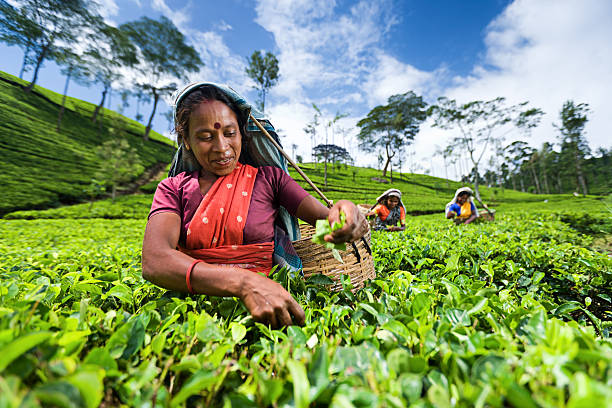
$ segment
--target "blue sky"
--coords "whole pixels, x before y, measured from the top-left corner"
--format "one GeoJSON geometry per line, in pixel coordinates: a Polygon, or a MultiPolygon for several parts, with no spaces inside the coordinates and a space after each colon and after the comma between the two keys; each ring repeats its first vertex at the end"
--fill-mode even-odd
{"type": "MultiPolygon", "coordinates": [[[[334,132],[334,142],[347,147],[361,165],[376,165],[376,157],[359,152],[355,144],[356,122],[391,95],[413,90],[431,103],[439,96],[447,96],[461,102],[505,96],[510,103],[529,101],[547,114],[528,140],[535,148],[545,141],[554,142],[558,133],[553,126],[563,102],[569,99],[590,104],[591,111],[586,131],[591,148],[610,147],[609,96],[612,92],[612,47],[608,44],[612,34],[612,2],[607,0],[469,0],[423,0],[419,1],[381,0],[350,1],[314,0],[106,0],[101,2],[103,13],[109,23],[117,25],[144,15],[154,18],[164,15],[173,21],[200,54],[205,64],[197,74],[178,79],[179,84],[198,79],[227,83],[251,100],[257,98],[251,82],[244,72],[247,57],[255,50],[273,51],[279,58],[281,79],[267,99],[266,112],[283,136],[283,143],[289,152],[296,143],[296,153],[308,158],[311,146],[302,129],[314,115],[313,102],[322,109],[327,122],[338,112],[348,115],[338,123],[344,131],[334,132]]],[[[406,154],[404,170],[427,171],[439,176],[445,175],[442,160],[434,154],[437,146],[444,146],[453,133],[432,128],[426,122],[406,154]]],[[[49,61],[40,73],[39,84],[60,92],[65,82],[56,66],[49,61]]],[[[17,75],[23,54],[18,48],[0,45],[3,57],[0,69],[17,75]]],[[[101,96],[97,86],[86,88],[71,84],[68,94],[96,103],[101,96]]],[[[159,113],[153,126],[160,132],[168,134],[168,121],[159,113]]],[[[110,101],[114,109],[120,103],[116,93],[110,101]]],[[[150,106],[140,106],[140,112],[147,117],[150,106]]],[[[126,114],[134,116],[135,100],[126,114]]],[[[324,129],[322,125],[318,142],[323,141],[324,129]]],[[[170,109],[164,103],[158,113],[170,109]]],[[[448,176],[456,177],[452,168],[448,176]]]]}

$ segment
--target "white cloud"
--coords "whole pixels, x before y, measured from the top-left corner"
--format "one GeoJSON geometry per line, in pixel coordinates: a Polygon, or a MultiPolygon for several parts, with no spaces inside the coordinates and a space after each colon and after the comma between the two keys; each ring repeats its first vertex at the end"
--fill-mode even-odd
{"type": "Polygon", "coordinates": [[[111,17],[113,17],[117,15],[119,11],[119,8],[115,1],[116,0],[106,0],[98,2],[98,11],[103,18],[107,23],[115,25],[111,17]]]}
{"type": "Polygon", "coordinates": [[[174,10],[167,5],[164,0],[152,0],[151,6],[155,10],[160,12],[170,19],[174,24],[174,25],[180,29],[187,25],[190,20],[189,7],[190,9],[190,2],[182,9],[178,10],[174,10]]]}
{"type": "Polygon", "coordinates": [[[436,72],[428,72],[419,70],[412,66],[404,63],[391,56],[379,52],[376,58],[377,62],[372,71],[367,74],[363,89],[370,96],[371,108],[377,105],[386,103],[388,97],[395,94],[405,93],[411,90],[420,95],[431,94],[433,89],[436,89],[436,79],[444,73],[442,69],[436,72]]]}
{"type": "MultiPolygon", "coordinates": [[[[281,77],[276,87],[272,88],[269,109],[275,122],[286,121],[288,125],[282,125],[299,145],[303,155],[309,157],[310,141],[305,144],[303,128],[312,118],[314,111],[311,106],[314,101],[323,112],[322,124],[339,112],[349,113],[353,117],[345,119],[345,128],[354,128],[357,121],[363,117],[371,107],[385,101],[387,97],[398,92],[392,89],[399,84],[407,90],[432,80],[435,74],[420,71],[406,64],[401,63],[384,52],[381,45],[389,29],[398,22],[393,13],[391,0],[361,1],[344,11],[337,6],[336,2],[324,0],[313,1],[297,0],[260,0],[256,7],[257,17],[256,22],[273,34],[278,50],[272,50],[278,57],[281,77]]],[[[325,131],[322,125],[319,132],[325,131]]]]}
{"type": "Polygon", "coordinates": [[[517,0],[489,25],[486,38],[487,52],[484,61],[475,67],[472,76],[458,79],[457,86],[447,91],[447,95],[460,101],[491,99],[498,96],[507,97],[509,102],[514,103],[526,100],[546,113],[539,127],[534,130],[530,143],[539,148],[544,141],[555,142],[558,133],[551,124],[558,122],[559,112],[564,102],[570,98],[578,103],[585,102],[590,104],[592,110],[586,129],[587,138],[592,148],[610,145],[609,106],[609,96],[612,92],[612,49],[609,44],[612,32],[609,22],[612,17],[612,3],[605,0],[571,1],[547,0],[537,1],[517,0]]]}
{"type": "Polygon", "coordinates": [[[226,22],[222,20],[223,21],[220,21],[218,29],[220,30],[218,31],[228,31],[233,29],[233,27],[229,24],[226,22]]]}
{"type": "MultiPolygon", "coordinates": [[[[612,3],[605,0],[571,1],[545,0],[541,1],[517,0],[506,8],[487,28],[485,42],[487,49],[484,59],[475,65],[470,76],[455,78],[455,85],[445,91],[445,95],[462,103],[475,100],[486,100],[501,96],[506,97],[511,104],[529,100],[531,106],[540,108],[546,113],[538,127],[527,140],[533,147],[539,148],[544,141],[556,142],[558,133],[552,123],[558,123],[559,112],[565,100],[572,99],[577,103],[588,102],[592,110],[585,130],[590,146],[594,149],[600,146],[610,147],[610,128],[607,116],[609,96],[612,92],[612,50],[609,45],[612,32],[609,22],[612,15],[612,3]]],[[[434,155],[436,145],[443,146],[452,133],[434,129],[425,125],[415,141],[415,148],[421,158],[434,155]]],[[[433,165],[442,176],[443,163],[441,157],[435,157],[433,165]]],[[[481,162],[480,169],[486,168],[487,156],[481,162]]],[[[464,158],[463,169],[469,171],[464,158]]],[[[514,139],[508,138],[507,144],[514,139]]]]}
{"type": "Polygon", "coordinates": [[[328,92],[346,92],[347,86],[360,91],[363,72],[368,73],[378,44],[395,20],[390,12],[389,1],[383,0],[372,2],[361,1],[342,15],[336,7],[336,3],[323,0],[317,1],[289,1],[261,0],[256,7],[258,15],[256,22],[273,34],[277,45],[281,78],[278,85],[273,91],[273,95],[298,101],[318,90],[324,89],[328,92]]]}

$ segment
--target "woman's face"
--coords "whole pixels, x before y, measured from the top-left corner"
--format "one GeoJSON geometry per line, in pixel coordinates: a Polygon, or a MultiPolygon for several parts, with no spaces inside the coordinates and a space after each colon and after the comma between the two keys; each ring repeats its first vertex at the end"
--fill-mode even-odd
{"type": "Polygon", "coordinates": [[[392,196],[387,199],[387,207],[390,209],[392,209],[396,207],[399,203],[399,198],[392,196]]]}
{"type": "Polygon", "coordinates": [[[203,102],[196,106],[189,118],[188,133],[185,143],[187,148],[193,152],[203,171],[219,176],[224,176],[230,174],[236,166],[241,152],[241,136],[236,115],[225,103],[217,100],[203,102]]]}
{"type": "Polygon", "coordinates": [[[459,205],[463,205],[467,200],[469,196],[469,194],[465,193],[461,193],[457,198],[457,202],[459,205]]]}

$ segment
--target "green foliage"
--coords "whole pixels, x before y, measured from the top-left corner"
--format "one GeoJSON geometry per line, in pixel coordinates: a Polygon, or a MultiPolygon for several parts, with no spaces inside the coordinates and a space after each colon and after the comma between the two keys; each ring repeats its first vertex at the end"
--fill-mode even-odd
{"type": "Polygon", "coordinates": [[[195,49],[185,41],[185,37],[177,27],[167,17],[162,16],[157,20],[144,16],[137,20],[122,24],[119,28],[121,32],[126,34],[139,49],[142,57],[138,66],[141,76],[140,81],[135,84],[139,89],[153,97],[153,107],[143,136],[146,141],[149,135],[158,102],[161,95],[170,93],[176,89],[176,84],[172,83],[168,84],[167,78],[184,78],[188,73],[197,72],[204,64],[195,49]]]}
{"type": "Polygon", "coordinates": [[[82,0],[25,0],[14,6],[3,0],[0,3],[0,40],[10,45],[16,45],[24,50],[24,66],[29,65],[34,67],[33,79],[25,89],[30,92],[36,82],[39,70],[44,60],[57,58],[72,48],[84,31],[86,27],[90,26],[97,13],[92,5],[82,0]]]}
{"type": "Polygon", "coordinates": [[[266,95],[271,87],[272,87],[278,82],[279,74],[278,60],[274,54],[268,51],[263,56],[260,50],[256,50],[247,60],[248,65],[245,69],[245,71],[250,78],[257,84],[257,88],[259,91],[260,98],[257,105],[261,112],[265,112],[265,103],[266,95]]]}
{"type": "Polygon", "coordinates": [[[426,104],[421,96],[417,95],[411,91],[403,94],[389,96],[387,105],[379,105],[372,109],[365,118],[356,123],[360,130],[357,136],[360,142],[359,148],[367,152],[373,152],[384,153],[386,160],[383,171],[383,177],[386,177],[386,170],[392,158],[414,139],[419,130],[421,124],[427,117],[426,104]]]}
{"type": "Polygon", "coordinates": [[[88,407],[103,405],[214,406],[451,406],[558,406],[605,405],[610,395],[612,344],[610,340],[612,261],[606,256],[583,248],[590,241],[560,221],[518,212],[494,222],[459,227],[433,216],[409,218],[406,231],[394,234],[373,232],[372,244],[378,277],[353,295],[347,279],[344,290],[333,294],[325,290],[326,278],[315,276],[305,281],[281,270],[273,277],[284,285],[306,310],[306,326],[274,331],[253,321],[237,299],[186,295],[161,289],[141,279],[140,253],[145,220],[0,220],[0,349],[3,353],[0,380],[0,405],[50,405],[88,407]]]}
{"type": "MultiPolygon", "coordinates": [[[[439,97],[436,105],[433,105],[428,109],[434,120],[433,126],[448,130],[456,128],[460,131],[460,135],[454,138],[450,145],[455,149],[463,150],[468,154],[473,166],[473,172],[477,175],[480,162],[486,151],[504,140],[506,133],[500,132],[508,125],[512,125],[517,129],[526,133],[539,124],[543,112],[537,108],[525,108],[528,102],[524,102],[514,105],[506,106],[506,101],[504,97],[500,97],[487,101],[474,101],[463,104],[457,104],[457,102],[446,97],[439,97]]],[[[480,191],[478,185],[478,177],[476,175],[474,189],[476,197],[480,198],[480,191]]]]}
{"type": "MultiPolygon", "coordinates": [[[[99,159],[99,169],[97,173],[98,178],[112,187],[112,199],[114,200],[117,186],[134,178],[142,172],[143,167],[140,163],[137,152],[129,144],[125,139],[119,138],[106,141],[96,149],[96,153],[99,159]]],[[[121,137],[121,133],[111,127],[110,133],[121,137]]]]}
{"type": "Polygon", "coordinates": [[[333,222],[331,226],[328,219],[317,220],[315,233],[312,237],[312,242],[325,246],[327,248],[332,250],[333,255],[338,261],[343,262],[342,258],[339,253],[338,250],[346,251],[346,243],[334,243],[325,241],[324,237],[331,234],[335,231],[342,228],[346,222],[346,216],[344,212],[340,210],[340,222],[333,222]]]}
{"type": "Polygon", "coordinates": [[[74,203],[89,197],[85,191],[98,170],[99,160],[95,153],[95,147],[106,141],[119,137],[128,142],[131,147],[137,151],[141,164],[148,168],[160,162],[169,162],[174,150],[169,140],[153,131],[151,142],[142,142],[143,125],[105,109],[102,129],[91,123],[91,117],[96,105],[68,97],[66,101],[66,112],[61,133],[56,132],[57,113],[60,108],[62,95],[36,86],[30,94],[24,94],[18,84],[26,83],[8,74],[0,73],[0,131],[3,136],[0,145],[0,153],[3,159],[0,163],[0,182],[3,186],[3,193],[0,199],[0,214],[22,209],[46,208],[64,203],[74,203]],[[109,130],[109,122],[116,129],[122,129],[121,135],[113,135],[109,130]]]}

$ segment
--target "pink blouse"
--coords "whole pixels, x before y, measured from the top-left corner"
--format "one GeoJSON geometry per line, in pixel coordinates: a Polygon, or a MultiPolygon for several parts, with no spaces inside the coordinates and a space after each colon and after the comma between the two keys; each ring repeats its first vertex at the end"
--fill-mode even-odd
{"type": "MultiPolygon", "coordinates": [[[[277,167],[268,166],[258,168],[248,213],[243,234],[243,243],[248,244],[274,241],[274,224],[279,206],[283,206],[291,215],[295,215],[301,202],[309,194],[286,173],[277,167]]],[[[181,228],[179,242],[184,245],[188,227],[195,213],[203,198],[198,181],[199,171],[189,173],[183,172],[174,177],[167,178],[160,182],[155,193],[149,217],[162,212],[173,212],[181,216],[181,228]]]]}

